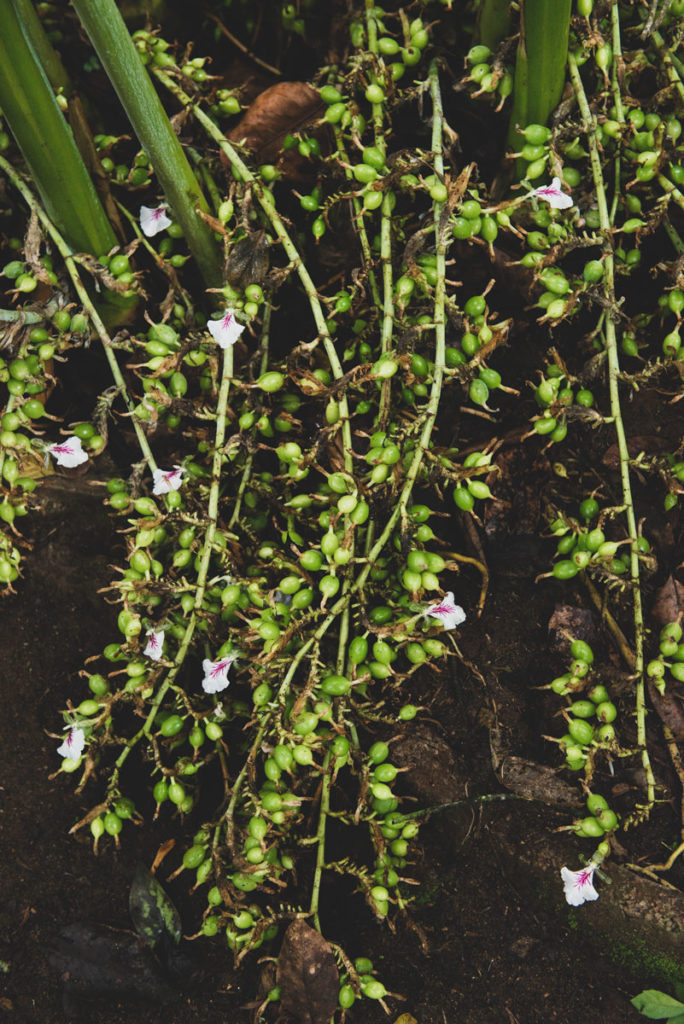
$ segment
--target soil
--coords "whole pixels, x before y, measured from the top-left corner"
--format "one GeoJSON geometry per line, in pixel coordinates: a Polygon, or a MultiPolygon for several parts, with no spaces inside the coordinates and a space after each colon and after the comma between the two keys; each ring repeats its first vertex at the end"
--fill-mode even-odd
{"type": "MultiPolygon", "coordinates": [[[[3,791],[2,943],[0,951],[6,985],[0,1005],[8,1020],[57,1024],[65,1019],[60,976],[49,966],[47,956],[61,928],[78,922],[129,929],[128,892],[137,861],[152,862],[159,840],[153,827],[130,832],[118,853],[111,845],[95,857],[89,842],[68,832],[91,804],[75,795],[69,777],[54,778],[57,710],[74,694],[77,675],[87,657],[98,649],[113,629],[113,612],[97,589],[108,584],[108,563],[116,559],[117,535],[101,503],[102,487],[91,477],[51,477],[42,485],[43,512],[29,516],[26,533],[31,545],[17,593],[4,600],[1,622],[3,715],[0,721],[3,791]]],[[[631,995],[664,979],[643,967],[631,972],[597,953],[566,908],[558,885],[550,897],[532,889],[521,865],[530,858],[526,849],[551,841],[552,830],[572,819],[565,808],[503,801],[465,806],[435,816],[422,828],[419,861],[411,867],[417,897],[393,932],[374,922],[358,896],[335,892],[322,907],[325,931],[355,956],[372,950],[377,971],[397,999],[390,999],[391,1019],[409,1011],[420,1024],[460,1021],[468,1024],[620,1023],[642,1019],[628,1003],[631,995]],[[503,850],[502,836],[517,849],[518,862],[503,850]]],[[[439,676],[426,675],[416,683],[415,696],[431,706],[431,717],[408,736],[417,768],[409,777],[423,804],[478,793],[505,792],[492,771],[487,705],[506,719],[506,699],[520,707],[539,696],[529,686],[545,679],[536,669],[548,643],[547,624],[557,596],[553,585],[540,586],[510,558],[491,563],[493,583],[485,617],[463,631],[463,658],[476,660],[489,684],[461,665],[439,676]]],[[[218,940],[186,943],[193,966],[187,988],[167,1004],[135,1002],[135,1018],[141,1022],[250,1021],[259,980],[256,963],[236,977],[228,951],[218,940]]],[[[108,996],[87,1004],[88,1019],[99,1024],[129,1021],[132,1003],[108,996]]],[[[647,830],[650,852],[675,835],[675,813],[667,807],[647,830]]],[[[370,1023],[387,1019],[380,1008],[365,1001],[349,1018],[370,1023]]],[[[169,886],[186,921],[196,909],[181,884],[169,886]]],[[[565,837],[567,862],[574,864],[580,843],[565,837]]],[[[524,731],[519,714],[517,753],[525,754],[524,731]]]]}

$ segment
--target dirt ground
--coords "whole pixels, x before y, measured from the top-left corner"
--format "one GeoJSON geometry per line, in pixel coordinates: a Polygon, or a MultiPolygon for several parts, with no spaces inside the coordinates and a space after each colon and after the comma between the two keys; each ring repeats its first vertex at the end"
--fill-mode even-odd
{"type": "MultiPolygon", "coordinates": [[[[126,895],[138,859],[150,864],[160,840],[152,827],[129,832],[119,853],[110,846],[94,858],[89,842],[69,835],[69,828],[93,802],[75,795],[69,777],[48,778],[58,767],[54,729],[64,700],[80,693],[77,674],[85,659],[105,642],[113,627],[113,611],[95,591],[108,580],[107,564],[116,554],[116,534],[101,504],[102,489],[88,476],[75,480],[52,477],[43,486],[44,511],[27,519],[31,547],[17,594],[4,599],[0,622],[1,666],[2,847],[0,956],[5,986],[0,1006],[6,1020],[55,1024],[64,1020],[60,980],[45,959],[57,932],[66,925],[81,921],[130,928],[126,895]]],[[[560,887],[550,903],[534,893],[501,852],[498,837],[504,821],[519,831],[521,843],[532,835],[543,836],[568,820],[567,814],[530,804],[494,803],[437,815],[422,829],[419,860],[410,873],[421,882],[416,901],[395,932],[374,923],[358,897],[334,892],[322,909],[326,930],[355,956],[372,950],[375,965],[387,988],[405,997],[390,1001],[390,1018],[366,1000],[349,1015],[352,1021],[396,1020],[401,1012],[411,1012],[418,1023],[509,1024],[620,1024],[641,1019],[628,1000],[650,982],[647,976],[635,977],[598,954],[570,926],[560,887]]],[[[412,741],[425,753],[415,786],[424,797],[476,793],[503,791],[492,771],[484,710],[491,699],[480,681],[454,660],[450,673],[417,680],[415,696],[432,705],[433,717],[418,727],[412,741]]],[[[543,645],[555,594],[520,575],[519,560],[502,561],[494,579],[486,623],[472,622],[463,635],[464,658],[474,658],[489,679],[492,666],[519,687],[538,662],[536,641],[543,645]],[[516,638],[523,605],[526,640],[516,638]],[[510,621],[492,637],[491,622],[504,623],[510,621]]],[[[236,978],[228,951],[218,939],[186,944],[195,967],[189,972],[188,987],[168,1004],[135,1004],[136,1021],[177,1024],[250,1021],[258,980],[255,962],[236,978]]],[[[133,1004],[106,997],[87,1005],[87,1019],[96,1024],[130,1021],[133,1004]]],[[[178,883],[169,887],[186,922],[196,910],[178,883]]],[[[568,839],[568,861],[573,864],[576,841],[568,839]]],[[[474,579],[463,584],[475,593],[474,579]]]]}

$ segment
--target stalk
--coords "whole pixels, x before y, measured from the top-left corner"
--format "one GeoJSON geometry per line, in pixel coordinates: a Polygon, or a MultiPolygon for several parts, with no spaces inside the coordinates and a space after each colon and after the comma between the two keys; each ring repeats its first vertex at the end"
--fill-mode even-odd
{"type": "MultiPolygon", "coordinates": [[[[637,741],[647,782],[647,805],[644,810],[647,815],[655,800],[655,781],[646,744],[646,719],[644,665],[644,627],[640,579],[640,566],[636,543],[638,534],[631,488],[629,465],[630,458],[627,445],[619,394],[619,379],[620,371],[615,321],[608,314],[603,322],[608,366],[608,377],[611,413],[615,428],[619,453],[622,494],[630,541],[630,573],[633,597],[634,651],[635,655],[634,670],[637,677],[635,698],[636,706],[637,741]]],[[[571,78],[581,114],[590,152],[590,160],[603,238],[604,264],[603,290],[608,310],[615,308],[614,273],[614,259],[611,226],[598,146],[596,140],[596,123],[590,108],[574,56],[570,54],[568,58],[571,78]]]]}
{"type": "Polygon", "coordinates": [[[109,787],[110,793],[118,783],[118,774],[132,750],[143,737],[149,735],[159,708],[167,692],[172,686],[190,648],[204,596],[218,516],[221,469],[225,457],[222,451],[225,438],[227,401],[233,369],[233,352],[232,347],[225,350],[223,356],[222,374],[218,398],[213,461],[207,513],[207,523],[201,551],[195,593],[194,606],[172,666],[159,688],[143,725],[125,745],[116,761],[109,787]]]}
{"type": "MultiPolygon", "coordinates": [[[[333,376],[337,381],[343,377],[343,370],[332,338],[330,334],[323,309],[313,281],[277,210],[271,194],[263,188],[234,148],[225,138],[223,132],[205,112],[163,71],[156,70],[155,75],[183,104],[191,106],[194,115],[210,137],[216,141],[229,160],[238,179],[251,186],[279,241],[299,277],[307,297],[318,332],[323,343],[333,376]]],[[[346,397],[343,393],[339,400],[342,423],[345,469],[353,477],[352,442],[348,407],[346,397]]]]}
{"type": "Polygon", "coordinates": [[[143,147],[147,152],[174,216],[182,226],[188,245],[207,285],[218,286],[222,280],[221,257],[210,229],[197,211],[209,213],[208,204],[137,51],[114,0],[74,0],[74,7],[143,147]]]}
{"type": "Polygon", "coordinates": [[[75,143],[73,135],[58,105],[49,82],[13,5],[11,0],[0,0],[0,107],[27,164],[49,219],[74,250],[87,252],[96,256],[107,252],[117,245],[117,240],[75,143]]]}

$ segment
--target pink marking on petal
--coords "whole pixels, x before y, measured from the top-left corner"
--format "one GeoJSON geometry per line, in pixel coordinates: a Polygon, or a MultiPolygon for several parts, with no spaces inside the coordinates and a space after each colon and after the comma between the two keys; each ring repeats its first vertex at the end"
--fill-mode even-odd
{"type": "Polygon", "coordinates": [[[228,668],[232,662],[232,659],[228,658],[215,664],[210,673],[211,678],[221,674],[228,668]]]}
{"type": "Polygon", "coordinates": [[[52,452],[69,455],[74,453],[75,449],[74,447],[66,443],[62,444],[56,444],[51,446],[50,449],[52,452]]]}
{"type": "Polygon", "coordinates": [[[434,616],[437,615],[447,615],[452,614],[455,610],[455,606],[451,606],[447,604],[440,604],[430,609],[430,614],[434,616]]]}
{"type": "Polygon", "coordinates": [[[234,317],[232,311],[227,311],[222,321],[222,328],[227,329],[231,326],[234,321],[234,317]]]}

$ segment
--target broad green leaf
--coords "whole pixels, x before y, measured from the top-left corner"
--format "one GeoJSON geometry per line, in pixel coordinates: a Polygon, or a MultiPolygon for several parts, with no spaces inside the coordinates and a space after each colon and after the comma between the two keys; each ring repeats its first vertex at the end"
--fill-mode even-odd
{"type": "Polygon", "coordinates": [[[641,1014],[650,1019],[660,1019],[665,1020],[684,1014],[684,1004],[678,1000],[658,990],[645,990],[631,1000],[632,1004],[641,1014]]]}
{"type": "Polygon", "coordinates": [[[549,116],[560,101],[565,80],[571,7],[571,0],[523,0],[521,7],[521,30],[514,77],[513,104],[508,141],[518,149],[522,139],[515,126],[523,128],[530,124],[546,124],[549,116]]]}
{"type": "Polygon", "coordinates": [[[208,212],[208,205],[145,67],[142,62],[114,0],[74,0],[73,6],[122,104],[139,140],[149,157],[174,216],[181,225],[188,245],[207,284],[216,286],[222,282],[221,257],[211,231],[197,211],[208,212]]]}
{"type": "Polygon", "coordinates": [[[109,251],[117,241],[76,145],[73,135],[55,98],[53,91],[37,56],[27,30],[30,26],[20,19],[11,0],[0,0],[0,107],[28,166],[48,216],[74,249],[96,255],[109,251]]]}

